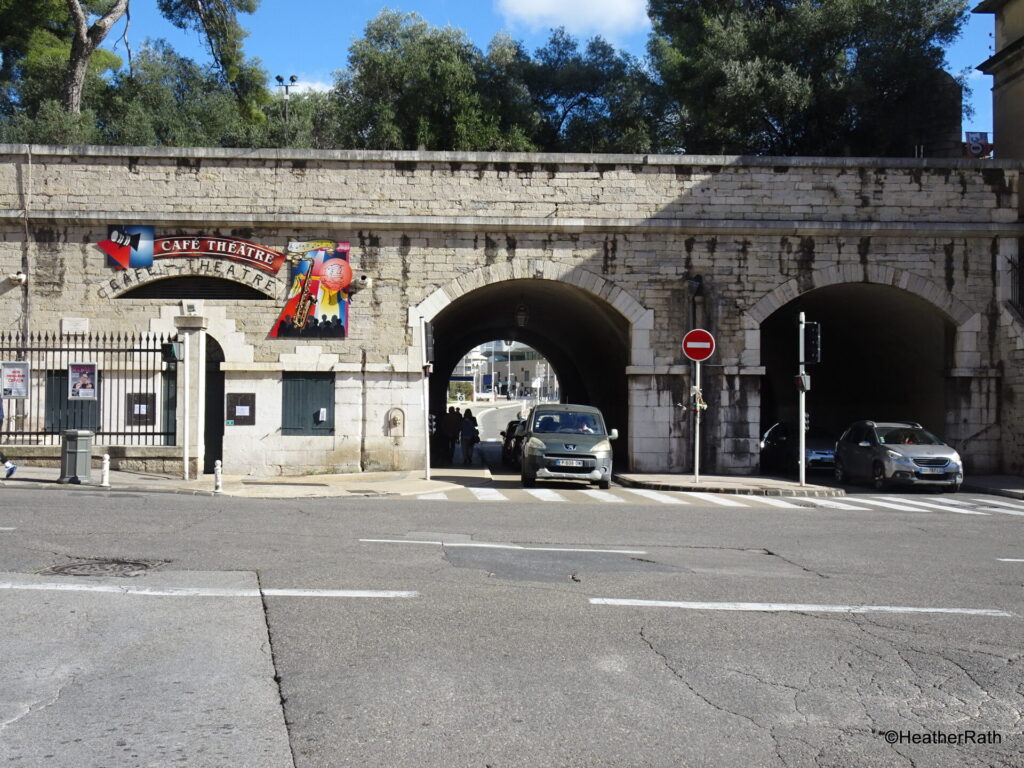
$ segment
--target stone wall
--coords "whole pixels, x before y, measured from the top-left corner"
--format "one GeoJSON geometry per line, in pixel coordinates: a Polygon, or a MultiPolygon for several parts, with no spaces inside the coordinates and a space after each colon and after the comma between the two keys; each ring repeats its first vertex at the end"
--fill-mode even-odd
{"type": "Polygon", "coordinates": [[[712,380],[709,459],[718,471],[754,469],[759,420],[760,325],[773,311],[814,288],[855,281],[895,286],[929,302],[958,328],[951,370],[959,403],[945,425],[956,439],[970,439],[977,468],[1019,467],[1024,427],[1020,318],[1007,309],[1001,275],[1022,234],[1018,163],[940,160],[530,155],[0,146],[0,274],[23,270],[30,276],[26,291],[6,283],[0,289],[0,312],[15,328],[27,321],[33,330],[57,330],[64,316],[87,317],[93,332],[123,329],[173,331],[179,302],[117,298],[125,289],[171,274],[213,274],[221,264],[181,258],[159,262],[150,270],[111,271],[96,246],[110,224],[153,224],[159,234],[233,235],[278,248],[293,238],[323,237],[352,243],[352,268],[372,280],[352,301],[350,338],[311,345],[291,339],[266,339],[287,289],[282,279],[215,274],[253,286],[271,299],[238,305],[207,300],[202,311],[224,351],[228,391],[252,391],[272,403],[281,370],[335,370],[340,431],[305,460],[274,429],[274,407],[256,428],[228,428],[224,450],[251,471],[321,471],[416,466],[423,451],[420,360],[415,324],[494,276],[564,280],[627,296],[632,308],[629,385],[632,464],[636,470],[680,470],[688,465],[689,424],[675,405],[687,391],[689,367],[680,365],[679,340],[692,325],[689,278],[700,273],[704,281],[700,324],[716,334],[724,370],[712,380]],[[391,406],[404,409],[408,434],[398,445],[383,426],[391,406]]]}

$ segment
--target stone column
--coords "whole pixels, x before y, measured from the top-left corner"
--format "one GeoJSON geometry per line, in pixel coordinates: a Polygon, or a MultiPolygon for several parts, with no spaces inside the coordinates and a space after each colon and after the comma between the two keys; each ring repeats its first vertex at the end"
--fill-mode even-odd
{"type": "Polygon", "coordinates": [[[195,315],[175,316],[175,326],[181,336],[186,358],[178,368],[177,434],[183,449],[183,458],[187,451],[187,477],[195,480],[202,472],[204,459],[206,331],[208,322],[206,317],[195,315]]]}

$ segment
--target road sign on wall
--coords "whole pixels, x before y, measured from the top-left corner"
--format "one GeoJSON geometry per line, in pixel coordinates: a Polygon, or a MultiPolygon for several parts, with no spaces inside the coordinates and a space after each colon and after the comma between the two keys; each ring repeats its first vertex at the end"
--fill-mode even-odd
{"type": "Polygon", "coordinates": [[[698,362],[703,361],[710,357],[715,352],[715,340],[711,333],[703,329],[694,329],[686,334],[682,342],[682,350],[685,356],[694,361],[698,362]]]}

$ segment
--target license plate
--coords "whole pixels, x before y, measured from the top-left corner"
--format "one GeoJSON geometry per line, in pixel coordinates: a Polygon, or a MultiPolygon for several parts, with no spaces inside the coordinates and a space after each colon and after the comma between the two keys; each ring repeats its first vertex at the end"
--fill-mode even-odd
{"type": "Polygon", "coordinates": [[[918,471],[922,474],[945,474],[945,468],[935,467],[921,467],[918,471]]]}
{"type": "Polygon", "coordinates": [[[555,465],[565,467],[583,467],[585,463],[581,460],[575,460],[561,459],[555,461],[555,465]]]}

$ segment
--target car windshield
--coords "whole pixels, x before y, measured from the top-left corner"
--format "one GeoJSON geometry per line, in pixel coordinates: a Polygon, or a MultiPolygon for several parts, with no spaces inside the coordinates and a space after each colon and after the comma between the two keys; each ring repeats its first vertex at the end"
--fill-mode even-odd
{"type": "Polygon", "coordinates": [[[538,433],[604,434],[605,430],[603,422],[599,414],[572,412],[541,412],[534,417],[532,432],[538,433]]]}
{"type": "Polygon", "coordinates": [[[945,445],[941,440],[923,428],[904,426],[877,426],[876,430],[880,443],[884,445],[945,445]]]}

